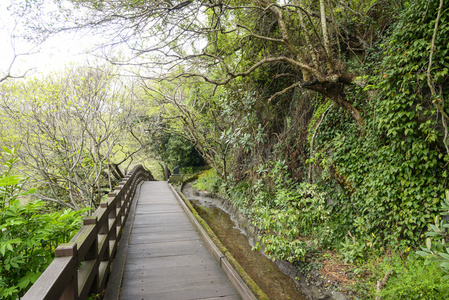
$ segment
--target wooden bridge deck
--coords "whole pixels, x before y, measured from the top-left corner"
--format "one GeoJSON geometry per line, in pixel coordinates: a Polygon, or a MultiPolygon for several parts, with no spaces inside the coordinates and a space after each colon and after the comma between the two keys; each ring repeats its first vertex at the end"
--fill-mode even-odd
{"type": "Polygon", "coordinates": [[[125,228],[129,233],[128,237],[123,236],[116,259],[112,276],[108,284],[104,299],[117,299],[118,292],[120,299],[171,299],[175,300],[192,299],[220,299],[227,300],[240,298],[222,270],[209,252],[173,194],[165,182],[143,182],[130,211],[130,217],[125,228]]]}

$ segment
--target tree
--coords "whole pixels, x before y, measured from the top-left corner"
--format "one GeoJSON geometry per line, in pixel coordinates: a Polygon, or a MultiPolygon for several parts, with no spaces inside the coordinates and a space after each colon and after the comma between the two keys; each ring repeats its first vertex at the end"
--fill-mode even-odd
{"type": "MultiPolygon", "coordinates": [[[[159,125],[154,128],[160,134],[165,130],[170,138],[164,142],[167,142],[175,136],[185,140],[199,151],[204,159],[224,178],[226,177],[226,164],[229,147],[221,139],[223,128],[220,127],[223,121],[219,114],[217,107],[213,107],[212,101],[205,101],[204,98],[210,95],[208,89],[195,83],[189,84],[185,82],[183,86],[166,84],[158,85],[145,85],[150,98],[158,109],[152,111],[153,117],[160,120],[159,125]]],[[[167,151],[170,147],[170,143],[159,147],[159,151],[167,151]]]]}
{"type": "MultiPolygon", "coordinates": [[[[378,25],[386,26],[390,15],[385,8],[397,5],[395,1],[325,1],[293,0],[280,3],[268,0],[248,1],[148,1],[127,1],[69,0],[75,6],[71,9],[83,12],[83,16],[77,15],[59,28],[51,27],[53,31],[88,28],[106,32],[111,38],[104,51],[106,59],[118,65],[127,66],[149,86],[154,86],[149,80],[177,82],[178,86],[195,82],[210,94],[196,99],[203,102],[197,107],[212,107],[217,104],[207,102],[216,98],[215,93],[222,87],[230,90],[242,84],[257,92],[259,98],[263,99],[268,107],[285,99],[297,99],[298,91],[308,90],[319,93],[325,97],[302,97],[307,100],[329,98],[336,106],[341,107],[361,126],[364,122],[360,105],[354,105],[352,99],[347,96],[347,87],[365,85],[360,76],[346,65],[346,57],[352,57],[359,62],[363,60],[364,51],[375,42],[378,25]],[[129,48],[131,56],[120,59],[113,56],[109,50],[122,49],[121,44],[129,48]]],[[[231,147],[217,137],[210,140],[203,135],[209,130],[197,130],[198,115],[195,106],[183,106],[190,100],[182,100],[178,94],[162,92],[160,97],[170,100],[177,108],[179,115],[171,114],[170,118],[178,117],[184,121],[186,132],[177,132],[186,138],[191,139],[209,163],[213,160],[221,159],[230,153],[231,147]]],[[[215,121],[219,114],[208,116],[211,124],[221,131],[230,129],[215,121]]],[[[224,161],[217,164],[218,174],[225,174],[222,164],[227,165],[224,161]]],[[[183,96],[191,97],[192,93],[183,89],[183,96]]],[[[262,122],[262,127],[270,130],[266,122],[262,122]]],[[[256,133],[257,124],[250,130],[256,133]]],[[[310,103],[307,107],[314,107],[316,103],[310,103]]],[[[41,1],[36,1],[37,5],[42,5],[41,1]]],[[[58,3],[66,3],[59,0],[54,1],[58,3]]]]}
{"type": "Polygon", "coordinates": [[[125,43],[133,52],[133,58],[118,63],[143,67],[140,76],[161,79],[161,72],[164,79],[195,77],[216,86],[225,85],[238,78],[247,77],[265,68],[275,68],[275,78],[289,77],[286,86],[267,95],[265,99],[269,101],[298,87],[315,91],[329,98],[337,105],[349,112],[358,124],[363,124],[363,119],[360,111],[345,94],[345,87],[357,84],[364,85],[345,65],[343,55],[365,50],[370,45],[366,40],[367,32],[373,33],[372,27],[367,26],[349,30],[342,20],[348,16],[373,15],[377,12],[376,8],[383,1],[356,2],[349,4],[343,1],[331,2],[323,0],[318,1],[300,0],[285,1],[283,5],[275,1],[264,0],[252,1],[157,1],[99,1],[95,0],[85,1],[71,0],[79,7],[90,9],[84,20],[78,20],[79,26],[90,26],[116,32],[109,46],[125,43]]]}
{"type": "Polygon", "coordinates": [[[115,167],[126,161],[142,148],[141,133],[135,133],[145,128],[139,124],[139,113],[135,108],[138,101],[132,89],[116,79],[113,71],[97,67],[74,68],[59,76],[50,76],[44,80],[33,79],[23,83],[4,85],[1,94],[1,104],[4,126],[8,126],[10,139],[8,143],[19,143],[19,153],[23,163],[22,172],[41,187],[35,196],[75,209],[86,206],[94,207],[98,204],[104,189],[111,190],[114,182],[120,179],[115,167]],[[128,139],[135,139],[140,146],[132,151],[123,148],[128,139]]]}

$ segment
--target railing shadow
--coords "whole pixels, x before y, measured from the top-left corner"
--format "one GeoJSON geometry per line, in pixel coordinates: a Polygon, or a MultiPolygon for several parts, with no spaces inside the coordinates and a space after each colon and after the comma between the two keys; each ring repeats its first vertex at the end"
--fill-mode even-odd
{"type": "Polygon", "coordinates": [[[60,244],[55,251],[55,258],[45,271],[21,299],[28,300],[49,299],[47,300],[64,299],[70,300],[77,299],[84,299],[93,294],[98,294],[103,291],[122,233],[123,228],[128,216],[131,205],[136,189],[140,182],[154,179],[150,172],[138,165],[126,176],[122,180],[112,193],[109,193],[107,200],[101,203],[97,210],[90,216],[83,219],[83,225],[69,243],[60,244]]]}

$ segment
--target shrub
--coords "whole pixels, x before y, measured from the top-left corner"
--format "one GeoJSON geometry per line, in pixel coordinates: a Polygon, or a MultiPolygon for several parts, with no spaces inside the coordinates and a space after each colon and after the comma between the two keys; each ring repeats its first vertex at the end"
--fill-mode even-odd
{"type": "Polygon", "coordinates": [[[198,176],[198,180],[193,184],[193,187],[199,190],[206,191],[214,192],[218,192],[222,183],[222,181],[220,177],[219,177],[214,169],[211,169],[204,172],[198,176]]]}
{"type": "Polygon", "coordinates": [[[381,298],[386,300],[391,299],[397,300],[402,299],[425,299],[430,300],[449,299],[449,284],[447,276],[446,277],[436,263],[430,263],[426,265],[423,260],[411,254],[408,257],[405,262],[401,261],[398,257],[388,266],[388,268],[392,267],[394,271],[384,288],[380,294],[381,298]]]}
{"type": "Polygon", "coordinates": [[[323,236],[330,233],[327,224],[329,213],[325,199],[325,195],[319,191],[316,185],[305,183],[297,184],[292,181],[289,175],[284,161],[279,161],[265,168],[259,168],[259,173],[265,173],[261,176],[267,179],[266,184],[260,179],[254,189],[257,193],[254,197],[256,205],[249,208],[256,225],[261,229],[260,241],[256,247],[263,247],[265,252],[269,256],[291,261],[304,259],[307,249],[317,244],[321,244],[323,236]]]}
{"type": "Polygon", "coordinates": [[[54,258],[54,249],[61,243],[68,242],[78,228],[81,222],[81,215],[85,210],[78,211],[66,210],[62,212],[42,213],[40,212],[46,209],[45,203],[39,200],[23,205],[21,205],[19,200],[15,199],[6,204],[2,200],[0,203],[3,207],[0,213],[0,294],[2,299],[16,299],[24,293],[37,279],[54,258]]]}
{"type": "MultiPolygon", "coordinates": [[[[425,234],[429,237],[426,240],[426,247],[422,247],[422,251],[417,251],[417,254],[425,258],[426,260],[426,264],[433,262],[437,263],[445,273],[449,273],[449,248],[446,243],[449,238],[448,230],[449,224],[446,220],[442,220],[436,215],[434,224],[429,224],[429,231],[425,234]]],[[[449,190],[446,190],[446,195],[445,199],[442,203],[441,210],[441,215],[449,216],[449,190]]]]}

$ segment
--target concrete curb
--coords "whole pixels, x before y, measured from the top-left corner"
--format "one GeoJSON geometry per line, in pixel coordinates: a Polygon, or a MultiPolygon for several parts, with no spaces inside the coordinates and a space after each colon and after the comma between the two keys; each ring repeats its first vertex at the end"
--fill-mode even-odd
{"type": "Polygon", "coordinates": [[[198,215],[194,215],[189,207],[186,203],[188,200],[183,194],[176,191],[171,184],[168,184],[173,193],[190,220],[197,230],[209,251],[219,264],[237,291],[244,300],[255,300],[260,299],[269,300],[269,299],[251,278],[246,273],[236,260],[232,257],[230,253],[226,251],[226,255],[218,248],[225,249],[225,248],[218,239],[213,232],[208,233],[211,229],[206,230],[198,219],[205,223],[198,215]],[[252,290],[249,286],[253,286],[252,290]],[[234,268],[237,267],[238,271],[234,268]],[[243,276],[246,280],[242,279],[243,276]],[[256,293],[258,297],[255,296],[256,293]]]}

